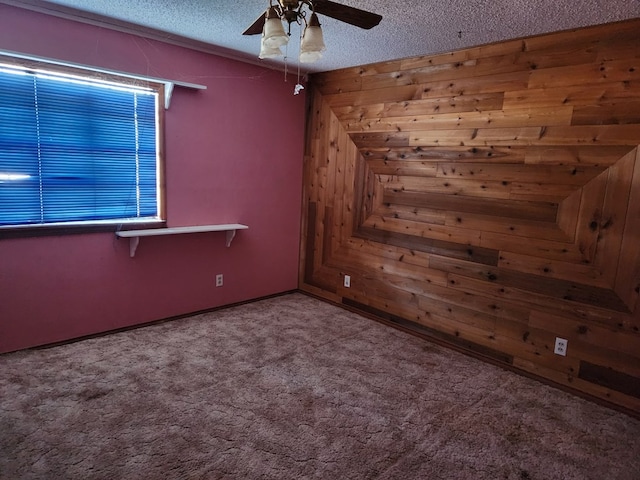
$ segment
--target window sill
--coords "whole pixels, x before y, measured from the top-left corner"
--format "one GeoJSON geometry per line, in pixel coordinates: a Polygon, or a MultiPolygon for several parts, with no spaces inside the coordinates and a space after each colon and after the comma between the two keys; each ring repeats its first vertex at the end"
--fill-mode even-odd
{"type": "MultiPolygon", "coordinates": [[[[79,234],[102,233],[112,233],[124,224],[109,223],[111,224],[60,225],[50,226],[36,226],[10,227],[0,228],[0,239],[25,238],[56,236],[62,236],[79,234]]],[[[159,221],[151,223],[128,223],[123,228],[132,229],[160,229],[166,226],[165,222],[159,221]]]]}

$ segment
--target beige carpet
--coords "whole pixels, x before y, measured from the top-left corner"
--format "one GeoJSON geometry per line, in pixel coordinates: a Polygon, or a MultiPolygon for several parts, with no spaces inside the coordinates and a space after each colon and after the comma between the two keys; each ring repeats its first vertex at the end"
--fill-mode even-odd
{"type": "Polygon", "coordinates": [[[292,294],[228,309],[48,349],[19,352],[0,356],[0,478],[5,479],[543,479],[640,480],[640,421],[395,330],[301,294],[292,294]]]}

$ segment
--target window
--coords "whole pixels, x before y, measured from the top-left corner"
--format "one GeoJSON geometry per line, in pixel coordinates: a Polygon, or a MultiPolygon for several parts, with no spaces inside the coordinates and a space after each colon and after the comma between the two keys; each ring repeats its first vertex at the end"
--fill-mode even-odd
{"type": "Polygon", "coordinates": [[[2,63],[0,67],[0,229],[49,226],[84,226],[98,224],[111,224],[157,222],[162,220],[161,165],[159,154],[160,100],[163,86],[154,84],[136,85],[129,79],[92,75],[46,68],[2,63]]]}

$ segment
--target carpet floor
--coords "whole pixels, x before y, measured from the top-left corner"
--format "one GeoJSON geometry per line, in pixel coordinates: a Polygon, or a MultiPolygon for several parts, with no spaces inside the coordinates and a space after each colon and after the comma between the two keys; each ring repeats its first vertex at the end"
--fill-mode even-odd
{"type": "Polygon", "coordinates": [[[640,480],[640,421],[532,380],[416,338],[302,294],[295,293],[213,312],[50,348],[17,352],[0,356],[0,479],[512,479],[516,480],[583,479],[640,480]]]}

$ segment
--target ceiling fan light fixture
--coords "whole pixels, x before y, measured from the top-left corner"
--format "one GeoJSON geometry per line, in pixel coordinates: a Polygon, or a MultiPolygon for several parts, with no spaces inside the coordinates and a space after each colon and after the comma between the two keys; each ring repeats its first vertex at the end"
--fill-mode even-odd
{"type": "MultiPolygon", "coordinates": [[[[316,13],[327,16],[336,20],[364,29],[371,29],[380,23],[383,16],[330,0],[269,0],[269,8],[261,15],[244,31],[242,35],[255,35],[262,34],[261,50],[258,58],[266,58],[280,55],[279,48],[287,44],[290,36],[292,23],[305,27],[300,38],[300,48],[299,63],[311,63],[320,59],[325,48],[322,31],[316,13]],[[287,24],[286,33],[284,24],[287,24]]],[[[285,51],[285,73],[288,56],[285,51]]]]}
{"type": "Polygon", "coordinates": [[[301,42],[299,59],[301,63],[311,63],[319,60],[322,56],[322,52],[326,49],[323,38],[323,35],[317,15],[312,13],[310,20],[304,31],[304,32],[301,42]]]}
{"type": "Polygon", "coordinates": [[[288,43],[289,37],[286,33],[277,11],[272,5],[267,11],[266,18],[263,30],[263,37],[262,42],[266,47],[273,48],[278,48],[288,43]]]}
{"type": "Polygon", "coordinates": [[[259,55],[259,59],[278,57],[284,55],[279,47],[268,47],[263,40],[261,43],[261,49],[259,55]]]}

